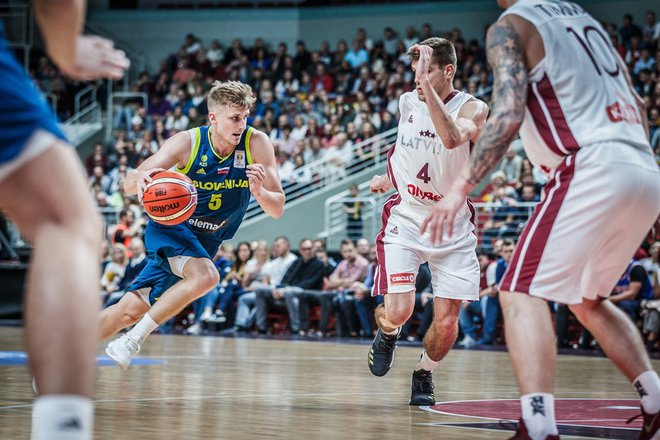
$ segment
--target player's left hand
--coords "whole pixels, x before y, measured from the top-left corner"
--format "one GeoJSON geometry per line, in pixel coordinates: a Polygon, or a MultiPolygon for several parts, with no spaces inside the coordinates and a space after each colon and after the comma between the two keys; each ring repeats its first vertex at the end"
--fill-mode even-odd
{"type": "Polygon", "coordinates": [[[452,237],[454,220],[457,213],[461,208],[465,201],[465,196],[455,193],[450,193],[433,206],[430,213],[426,218],[423,223],[420,230],[423,235],[427,230],[431,233],[430,238],[432,246],[442,242],[443,234],[446,231],[448,237],[452,237]]]}
{"type": "Polygon", "coordinates": [[[249,184],[249,188],[252,194],[256,196],[260,194],[263,183],[266,175],[264,165],[256,163],[255,164],[247,165],[246,169],[246,173],[248,178],[249,184]]]}
{"type": "Polygon", "coordinates": [[[433,49],[429,46],[416,44],[411,47],[411,50],[416,51],[419,55],[415,71],[415,78],[416,82],[421,81],[422,77],[428,74],[428,70],[430,65],[433,49]]]}

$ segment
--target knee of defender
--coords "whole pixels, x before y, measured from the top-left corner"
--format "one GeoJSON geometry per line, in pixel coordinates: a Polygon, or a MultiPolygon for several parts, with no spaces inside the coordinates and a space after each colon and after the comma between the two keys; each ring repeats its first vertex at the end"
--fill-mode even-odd
{"type": "Polygon", "coordinates": [[[139,321],[144,315],[146,313],[142,313],[142,311],[134,310],[127,309],[122,312],[122,318],[124,326],[127,326],[132,325],[139,321]]]}
{"type": "Polygon", "coordinates": [[[448,334],[458,329],[458,322],[459,318],[458,315],[447,315],[434,320],[434,325],[437,331],[443,334],[448,334]]]}

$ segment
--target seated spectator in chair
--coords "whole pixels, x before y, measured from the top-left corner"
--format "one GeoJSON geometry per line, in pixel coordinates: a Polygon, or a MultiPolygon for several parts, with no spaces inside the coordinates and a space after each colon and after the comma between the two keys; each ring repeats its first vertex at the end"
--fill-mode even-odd
{"type": "MultiPolygon", "coordinates": [[[[355,282],[364,279],[369,262],[357,253],[354,243],[349,239],[345,239],[341,242],[340,251],[343,259],[337,266],[324,283],[322,292],[305,291],[297,293],[287,293],[287,306],[291,317],[298,311],[299,319],[299,331],[308,331],[309,319],[309,306],[321,305],[321,318],[317,335],[324,336],[328,331],[327,327],[335,295],[345,296],[354,294],[349,290],[355,282]]],[[[338,333],[342,335],[342,317],[340,312],[337,322],[338,333]]]]}
{"type": "Polygon", "coordinates": [[[480,301],[476,301],[472,302],[464,301],[459,315],[459,323],[460,329],[464,337],[458,344],[466,348],[474,346],[479,338],[473,321],[475,316],[481,317],[482,326],[485,321],[486,301],[486,297],[495,297],[497,294],[497,289],[495,285],[494,272],[492,279],[489,283],[487,274],[491,261],[487,253],[482,249],[476,249],[480,267],[480,291],[479,295],[480,301]]]}
{"type": "MultiPolygon", "coordinates": [[[[216,296],[207,295],[207,303],[203,314],[201,318],[203,322],[205,317],[207,321],[214,323],[223,323],[227,321],[227,317],[234,300],[238,299],[241,295],[245,293],[244,286],[244,280],[248,270],[248,264],[252,257],[252,251],[248,242],[240,242],[236,249],[234,257],[234,261],[229,272],[221,281],[216,296]],[[214,313],[210,316],[206,315],[213,310],[216,299],[218,303],[214,313]]],[[[264,257],[267,258],[267,246],[264,257]]]]}
{"type": "Polygon", "coordinates": [[[140,273],[145,266],[147,262],[144,244],[141,238],[135,236],[131,241],[129,250],[133,256],[130,258],[119,283],[116,290],[109,295],[103,307],[107,307],[118,302],[121,298],[126,293],[126,289],[130,286],[140,273]]]}
{"type": "Polygon", "coordinates": [[[124,275],[128,262],[127,252],[126,248],[123,244],[117,243],[113,245],[112,252],[112,259],[106,266],[101,278],[101,291],[102,299],[105,301],[107,297],[117,290],[120,283],[124,275]]]}
{"type": "MultiPolygon", "coordinates": [[[[483,295],[479,303],[473,303],[480,305],[482,318],[482,333],[480,338],[476,341],[476,345],[494,345],[496,338],[496,326],[500,313],[500,307],[498,294],[499,292],[497,288],[512,257],[515,246],[514,242],[510,240],[504,240],[500,252],[500,257],[494,265],[489,265],[486,270],[486,284],[492,288],[483,295]]],[[[467,339],[463,345],[467,347],[475,345],[473,340],[467,339]]],[[[474,305],[472,311],[476,309],[474,305]]]]}
{"type": "Polygon", "coordinates": [[[516,205],[516,200],[508,195],[504,188],[500,188],[496,191],[496,195],[492,202],[497,204],[490,220],[486,221],[483,227],[483,239],[488,242],[495,238],[511,238],[517,236],[518,230],[517,216],[519,215],[519,209],[516,205]]]}
{"type": "Polygon", "coordinates": [[[298,259],[290,250],[290,244],[288,238],[284,237],[279,237],[273,241],[272,250],[272,259],[264,265],[262,270],[263,276],[260,282],[261,286],[257,286],[247,293],[243,295],[238,299],[237,310],[234,321],[234,326],[227,331],[226,335],[231,336],[247,332],[253,325],[256,312],[256,290],[260,288],[269,288],[273,289],[280,285],[283,277],[290,267],[298,259]]]}
{"type": "Polygon", "coordinates": [[[642,300],[648,300],[653,299],[653,287],[649,278],[644,268],[638,261],[633,259],[630,263],[615,287],[613,292],[609,299],[621,309],[636,323],[639,318],[640,307],[642,300]]]}
{"type": "MultiPolygon", "coordinates": [[[[266,287],[257,289],[255,298],[256,310],[257,329],[260,334],[266,334],[268,329],[267,324],[267,317],[269,309],[277,305],[281,306],[285,305],[285,293],[294,291],[299,292],[306,290],[318,290],[322,287],[323,279],[323,263],[314,255],[312,243],[311,239],[302,239],[299,244],[300,257],[290,266],[284,275],[280,283],[277,287],[266,287]]],[[[297,333],[300,331],[298,314],[296,313],[289,316],[293,333],[297,333]]]]}

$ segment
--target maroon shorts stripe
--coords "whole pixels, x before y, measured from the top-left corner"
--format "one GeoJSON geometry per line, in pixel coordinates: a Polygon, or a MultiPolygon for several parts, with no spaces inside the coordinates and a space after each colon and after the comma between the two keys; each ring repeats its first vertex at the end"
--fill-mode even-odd
{"type": "Polygon", "coordinates": [[[528,293],[533,279],[537,271],[552,228],[568,191],[575,172],[575,157],[571,155],[557,168],[553,181],[546,186],[544,200],[536,207],[534,212],[527,224],[517,246],[510,264],[505,273],[500,286],[500,290],[528,293]]]}
{"type": "Polygon", "coordinates": [[[372,291],[372,296],[382,295],[387,293],[388,287],[388,276],[386,268],[384,241],[386,230],[391,213],[392,208],[399,204],[401,202],[401,198],[400,194],[394,194],[386,201],[383,207],[382,218],[382,227],[376,238],[377,258],[377,268],[372,291]]]}
{"type": "Polygon", "coordinates": [[[558,99],[547,74],[537,84],[537,89],[543,101],[551,116],[551,120],[565,150],[572,153],[577,152],[579,146],[569,126],[558,99]]]}
{"type": "Polygon", "coordinates": [[[552,152],[560,156],[564,156],[565,154],[557,144],[550,128],[550,121],[548,121],[537,96],[533,86],[530,84],[528,92],[527,105],[535,125],[540,135],[552,152]]]}

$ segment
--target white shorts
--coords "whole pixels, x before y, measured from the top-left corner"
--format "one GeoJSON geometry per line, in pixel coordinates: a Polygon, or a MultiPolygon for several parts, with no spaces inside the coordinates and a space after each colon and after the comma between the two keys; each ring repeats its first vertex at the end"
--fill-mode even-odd
{"type": "Polygon", "coordinates": [[[429,246],[428,236],[420,237],[418,224],[409,220],[411,216],[401,213],[403,206],[397,206],[400,200],[395,194],[383,207],[383,227],[377,237],[376,241],[378,260],[372,292],[373,296],[389,293],[403,293],[415,290],[415,283],[419,266],[428,261],[432,277],[433,293],[435,297],[459,300],[478,300],[480,273],[476,252],[477,239],[473,232],[473,227],[457,228],[466,232],[437,247],[429,246]]]}
{"type": "Polygon", "coordinates": [[[653,156],[634,150],[631,146],[620,143],[603,143],[579,149],[576,154],[566,157],[544,190],[544,199],[537,206],[518,242],[515,252],[500,285],[500,290],[520,292],[565,304],[580,304],[583,298],[594,300],[598,297],[608,297],[635,252],[660,213],[660,172],[653,156]]]}

